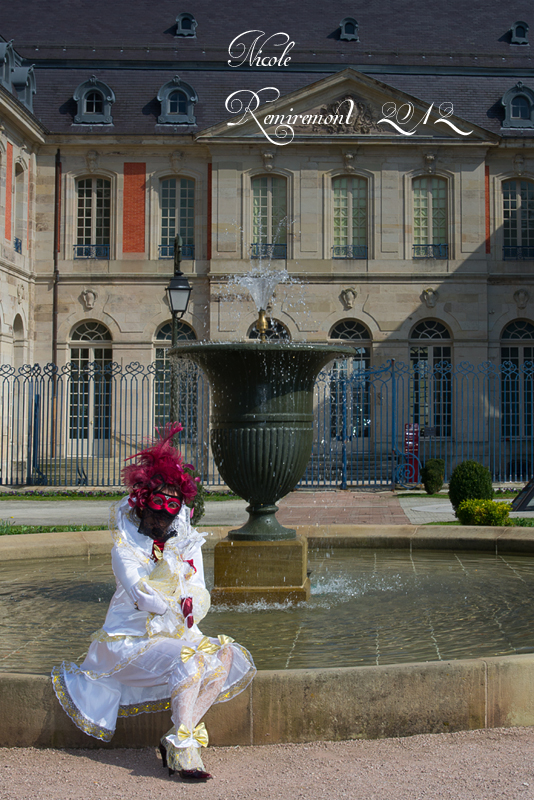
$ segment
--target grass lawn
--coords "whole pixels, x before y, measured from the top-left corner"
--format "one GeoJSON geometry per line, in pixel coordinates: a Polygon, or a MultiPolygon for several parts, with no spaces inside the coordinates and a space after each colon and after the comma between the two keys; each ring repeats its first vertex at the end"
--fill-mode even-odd
{"type": "Polygon", "coordinates": [[[53,526],[39,525],[35,526],[10,524],[4,520],[0,520],[0,536],[5,535],[25,534],[36,533],[61,532],[75,532],[82,531],[105,530],[109,529],[107,525],[57,525],[53,526]]]}
{"type": "MultiPolygon", "coordinates": [[[[113,502],[120,500],[125,496],[126,492],[89,491],[85,492],[81,491],[70,491],[48,492],[40,490],[32,490],[28,491],[20,491],[0,492],[0,501],[12,501],[23,500],[40,501],[95,500],[99,501],[106,500],[113,502]]],[[[238,496],[231,492],[210,492],[208,491],[203,499],[207,502],[214,501],[224,501],[240,499],[238,496]]]]}

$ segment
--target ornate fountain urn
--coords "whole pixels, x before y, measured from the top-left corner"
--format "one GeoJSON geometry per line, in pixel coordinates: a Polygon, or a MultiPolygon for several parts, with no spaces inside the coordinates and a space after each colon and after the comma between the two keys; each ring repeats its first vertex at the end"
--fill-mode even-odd
{"type": "Polygon", "coordinates": [[[244,602],[260,599],[276,601],[308,599],[310,582],[307,574],[306,541],[297,538],[295,530],[284,527],[276,520],[276,501],[291,491],[301,478],[311,455],[313,436],[313,388],[318,373],[331,359],[351,356],[352,348],[307,343],[257,342],[213,343],[183,342],[170,351],[171,358],[190,358],[204,370],[211,384],[212,398],[210,435],[213,457],[223,480],[234,492],[248,501],[249,520],[240,529],[230,531],[228,538],[215,547],[215,587],[212,593],[212,602],[244,602]]]}

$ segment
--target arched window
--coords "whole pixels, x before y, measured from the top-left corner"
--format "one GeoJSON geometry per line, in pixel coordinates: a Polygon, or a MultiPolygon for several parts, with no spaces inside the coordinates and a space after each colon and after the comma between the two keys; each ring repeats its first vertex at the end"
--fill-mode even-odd
{"type": "Polygon", "coordinates": [[[251,258],[256,259],[287,259],[287,182],[284,177],[273,175],[252,178],[252,235],[251,258]]]}
{"type": "Polygon", "coordinates": [[[85,107],[85,114],[96,114],[100,115],[103,113],[104,101],[103,97],[101,93],[97,91],[93,91],[88,93],[85,97],[84,101],[85,107]]]}
{"type": "Polygon", "coordinates": [[[530,119],[530,104],[527,99],[524,95],[518,95],[512,99],[511,104],[511,117],[514,119],[530,119]]]}
{"type": "Polygon", "coordinates": [[[502,186],[503,194],[503,259],[517,260],[534,259],[534,183],[527,180],[518,179],[503,182],[502,186]]]}
{"type": "Polygon", "coordinates": [[[87,440],[88,454],[102,455],[106,453],[111,434],[112,402],[112,378],[110,370],[112,359],[111,333],[105,325],[97,321],[86,321],[76,326],[71,335],[70,355],[71,371],[69,413],[69,431],[71,439],[87,440]]]}
{"type": "Polygon", "coordinates": [[[329,340],[350,342],[356,354],[349,358],[336,360],[332,369],[330,384],[330,421],[332,438],[341,439],[344,435],[350,439],[368,437],[370,433],[371,419],[370,389],[367,371],[371,365],[371,336],[367,328],[361,323],[352,319],[345,319],[336,323],[329,333],[329,340]]]}
{"type": "Polygon", "coordinates": [[[175,36],[194,37],[196,36],[196,30],[198,23],[192,14],[187,12],[183,12],[176,17],[176,31],[175,36]]]}
{"type": "Polygon", "coordinates": [[[16,368],[21,367],[25,362],[25,340],[24,325],[21,317],[18,313],[15,317],[13,324],[13,366],[16,368]]]}
{"type": "Polygon", "coordinates": [[[113,90],[106,84],[93,75],[78,86],[74,92],[73,97],[77,104],[77,113],[74,119],[75,124],[112,124],[111,107],[115,100],[115,96],[113,90]]]}
{"type": "Polygon", "coordinates": [[[521,21],[517,21],[512,25],[510,30],[511,36],[510,40],[511,44],[519,44],[521,45],[528,44],[528,34],[529,26],[527,22],[521,21]]]}
{"type": "Polygon", "coordinates": [[[175,91],[170,94],[169,99],[169,114],[187,114],[187,98],[185,94],[181,91],[175,91]]]}
{"type": "MultiPolygon", "coordinates": [[[[290,341],[290,335],[286,326],[278,320],[272,318],[268,320],[268,327],[266,333],[266,339],[269,341],[290,341]]],[[[257,324],[256,321],[249,331],[248,336],[249,339],[255,340],[260,338],[260,334],[257,328],[257,324]]]]}
{"type": "Polygon", "coordinates": [[[504,107],[505,117],[503,123],[503,127],[528,128],[534,128],[534,92],[520,81],[518,81],[515,86],[508,90],[503,96],[501,102],[504,107]]]}
{"type": "Polygon", "coordinates": [[[76,243],[74,247],[74,259],[99,259],[108,260],[110,256],[111,214],[111,183],[109,179],[101,178],[86,178],[76,181],[77,203],[77,220],[76,243]]]}
{"type": "Polygon", "coordinates": [[[187,260],[195,258],[194,224],[195,218],[195,184],[193,180],[186,178],[165,178],[160,184],[161,224],[161,234],[159,252],[159,258],[174,258],[174,240],[178,233],[182,238],[182,259],[187,260]]]}
{"type": "Polygon", "coordinates": [[[352,176],[334,178],[332,182],[333,200],[333,258],[366,259],[368,254],[367,241],[367,206],[368,184],[366,179],[352,176]]]}
{"type": "MultiPolygon", "coordinates": [[[[155,364],[154,379],[154,418],[156,427],[164,426],[170,419],[171,374],[170,369],[170,361],[167,354],[172,342],[172,321],[168,321],[157,328],[154,343],[155,364]]],[[[185,429],[184,434],[186,442],[197,436],[198,419],[198,406],[200,370],[193,362],[182,360],[177,371],[178,379],[175,413],[177,419],[181,421],[185,429]]],[[[197,339],[194,329],[182,320],[176,320],[176,333],[178,342],[193,341],[197,339]]]]}
{"type": "Polygon", "coordinates": [[[158,119],[158,124],[189,125],[195,124],[196,120],[194,113],[194,106],[198,101],[198,97],[191,85],[181,80],[182,79],[176,74],[173,79],[164,84],[159,91],[157,97],[161,104],[161,113],[158,119]]]}
{"type": "Polygon", "coordinates": [[[15,232],[14,243],[15,252],[22,253],[24,238],[24,232],[26,228],[27,206],[27,199],[25,183],[25,171],[21,164],[17,163],[15,166],[15,200],[14,207],[15,213],[14,228],[15,232]]]}
{"type": "Polygon", "coordinates": [[[413,258],[425,258],[448,259],[448,228],[447,199],[447,180],[434,176],[423,176],[413,180],[413,206],[414,210],[413,221],[413,258]]]}
{"type": "Polygon", "coordinates": [[[534,394],[533,390],[534,370],[534,323],[524,320],[514,320],[502,330],[500,354],[501,358],[501,426],[502,436],[506,438],[523,436],[531,437],[533,430],[533,412],[534,394]]]}
{"type": "Polygon", "coordinates": [[[410,406],[413,422],[419,424],[420,429],[431,430],[431,435],[441,437],[450,437],[452,433],[452,385],[451,381],[452,359],[452,336],[445,326],[437,320],[426,320],[417,324],[411,332],[410,359],[411,368],[410,391],[410,406]]]}
{"type": "Polygon", "coordinates": [[[342,20],[340,24],[340,40],[351,41],[359,41],[358,30],[358,24],[356,20],[351,17],[347,17],[342,20]]]}

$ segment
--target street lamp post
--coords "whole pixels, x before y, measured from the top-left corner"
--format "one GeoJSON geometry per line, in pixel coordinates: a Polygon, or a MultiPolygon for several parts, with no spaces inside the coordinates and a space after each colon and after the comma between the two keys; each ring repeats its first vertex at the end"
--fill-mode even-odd
{"type": "MultiPolygon", "coordinates": [[[[171,341],[172,347],[176,346],[178,338],[178,320],[186,313],[191,292],[191,287],[186,277],[181,271],[182,238],[178,233],[174,241],[174,273],[166,290],[172,317],[172,336],[171,341]]],[[[174,358],[171,362],[170,375],[170,386],[171,390],[170,405],[170,421],[176,421],[178,409],[177,405],[178,375],[174,358]]]]}

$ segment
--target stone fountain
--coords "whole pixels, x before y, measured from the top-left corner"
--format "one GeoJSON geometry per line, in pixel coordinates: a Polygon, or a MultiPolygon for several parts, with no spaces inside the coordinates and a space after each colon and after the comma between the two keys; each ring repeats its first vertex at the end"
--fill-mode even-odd
{"type": "Polygon", "coordinates": [[[352,348],[300,342],[265,342],[267,326],[266,308],[277,284],[287,273],[272,270],[256,278],[245,276],[239,280],[251,292],[259,313],[257,327],[261,339],[244,342],[184,342],[170,350],[170,358],[186,358],[195,362],[207,375],[212,391],[212,403],[210,436],[213,456],[221,477],[234,492],[248,501],[249,520],[239,529],[231,531],[226,539],[215,547],[215,569],[212,602],[219,603],[301,601],[309,598],[310,584],[307,574],[307,544],[291,529],[282,526],[276,518],[276,502],[290,492],[302,477],[311,454],[313,435],[313,391],[316,378],[322,368],[336,357],[346,357],[352,353],[352,348]]]}

